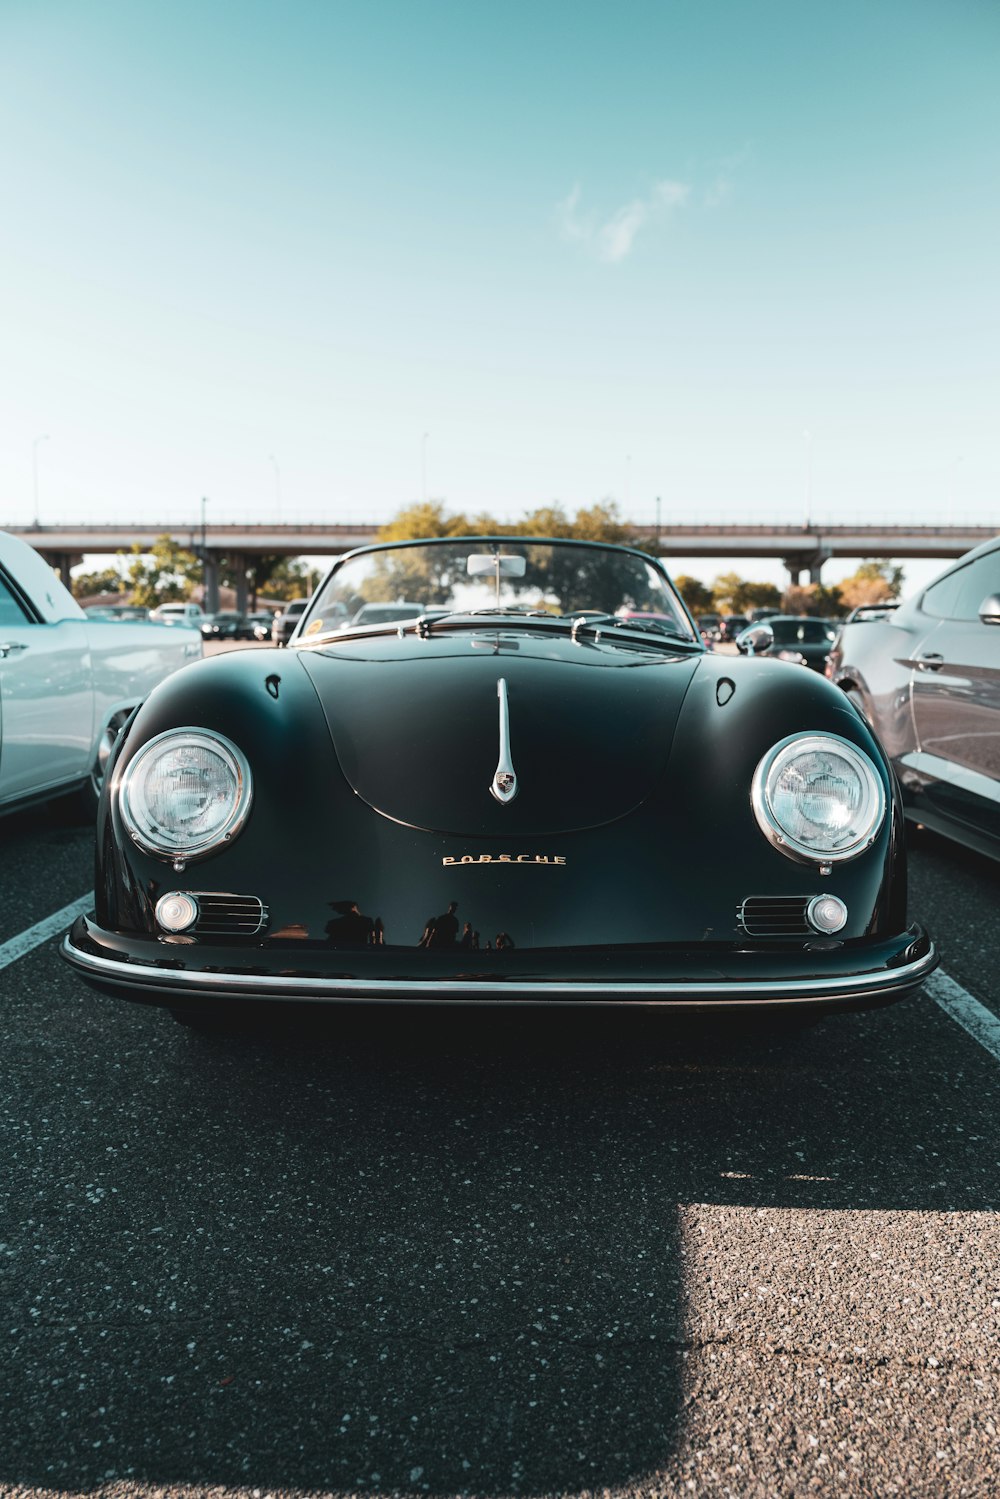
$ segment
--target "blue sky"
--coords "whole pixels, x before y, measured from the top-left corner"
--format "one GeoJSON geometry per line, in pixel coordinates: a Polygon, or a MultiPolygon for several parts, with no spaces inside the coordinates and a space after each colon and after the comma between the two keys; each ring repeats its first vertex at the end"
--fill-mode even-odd
{"type": "Polygon", "coordinates": [[[425,492],[455,508],[510,516],[557,499],[569,507],[614,497],[631,517],[693,519],[800,520],[808,499],[817,518],[1000,521],[1000,7],[992,0],[763,0],[665,0],[656,4],[293,3],[0,0],[0,520],[31,519],[37,458],[39,516],[47,520],[196,517],[204,494],[218,519],[384,519],[425,492]]]}

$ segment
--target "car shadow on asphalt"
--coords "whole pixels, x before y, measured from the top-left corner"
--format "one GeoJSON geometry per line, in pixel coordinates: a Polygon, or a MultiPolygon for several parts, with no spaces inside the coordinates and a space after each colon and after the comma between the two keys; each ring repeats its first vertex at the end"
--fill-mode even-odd
{"type": "Polygon", "coordinates": [[[44,1108],[73,1117],[73,1149],[39,1146],[52,1183],[15,1175],[27,1226],[14,1236],[14,1279],[0,1484],[78,1490],[125,1477],[154,1485],[295,1491],[532,1494],[618,1486],[662,1469],[676,1447],[689,1396],[685,1365],[699,1338],[688,1317],[687,1252],[679,1212],[684,1205],[907,1211],[994,1210],[995,1140],[955,1133],[958,1089],[971,1081],[996,1096],[997,1080],[976,1055],[964,1055],[961,1081],[944,1064],[949,1024],[920,997],[890,1010],[828,1019],[796,1037],[725,1019],[682,1026],[654,1013],[345,1011],[258,1025],[232,1038],[190,1035],[161,1013],[98,999],[56,1016],[40,1075],[63,1046],[86,1058],[75,1095],[50,1093],[44,1108]]]}

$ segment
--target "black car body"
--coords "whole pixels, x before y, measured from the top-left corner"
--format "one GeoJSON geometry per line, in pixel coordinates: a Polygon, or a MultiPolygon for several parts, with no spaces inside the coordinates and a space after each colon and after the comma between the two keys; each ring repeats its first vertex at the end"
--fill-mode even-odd
{"type": "Polygon", "coordinates": [[[781,662],[710,655],[658,561],[630,548],[514,537],[404,543],[364,549],[340,560],[312,600],[287,651],[234,652],[209,659],[154,691],[120,737],[99,820],[95,916],[74,925],[63,954],[97,988],[170,1006],[189,1023],[208,1023],[225,1001],[263,1000],[643,1004],[717,1008],[867,1006],[910,994],[936,961],[927,935],[908,923],[901,815],[889,765],[864,719],[829,681],[781,662]],[[407,620],[341,629],[343,611],[402,597],[426,612],[407,620]]]}
{"type": "Polygon", "coordinates": [[[762,627],[771,634],[769,643],[756,645],[755,654],[770,655],[824,672],[830,651],[837,634],[837,628],[828,620],[807,616],[774,615],[761,620],[755,625],[751,625],[737,637],[737,645],[742,650],[746,650],[746,641],[751,631],[760,631],[762,627]]]}
{"type": "Polygon", "coordinates": [[[1000,537],[963,557],[920,593],[896,607],[861,616],[843,628],[831,654],[828,673],[873,724],[896,770],[908,816],[992,857],[1000,857],[1000,537]]]}

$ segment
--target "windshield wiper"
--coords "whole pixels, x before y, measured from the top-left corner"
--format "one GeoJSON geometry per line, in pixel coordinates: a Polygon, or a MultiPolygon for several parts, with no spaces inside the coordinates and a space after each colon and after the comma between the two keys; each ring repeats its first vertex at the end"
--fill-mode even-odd
{"type": "Polygon", "coordinates": [[[435,612],[397,627],[400,635],[411,629],[425,639],[437,625],[449,625],[465,619],[480,620],[491,617],[515,620],[530,627],[560,631],[568,631],[575,642],[581,631],[593,631],[598,638],[602,630],[625,630],[646,640],[670,641],[701,649],[700,643],[684,632],[672,629],[658,621],[639,621],[600,611],[576,614],[554,614],[544,609],[488,606],[472,609],[435,612]]]}
{"type": "Polygon", "coordinates": [[[575,618],[571,630],[571,636],[575,641],[581,631],[592,629],[598,637],[606,628],[619,629],[627,629],[641,636],[668,639],[690,645],[698,644],[688,634],[652,620],[635,620],[608,613],[602,614],[583,614],[575,618]]]}

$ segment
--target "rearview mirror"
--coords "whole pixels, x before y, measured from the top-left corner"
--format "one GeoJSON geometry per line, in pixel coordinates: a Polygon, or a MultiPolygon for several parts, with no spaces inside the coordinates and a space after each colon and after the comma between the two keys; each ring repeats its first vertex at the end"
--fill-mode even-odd
{"type": "Polygon", "coordinates": [[[983,601],[978,612],[980,620],[985,624],[1000,625],[1000,595],[992,594],[983,601]]]}
{"type": "Polygon", "coordinates": [[[773,630],[767,624],[759,624],[741,632],[736,641],[737,648],[741,653],[751,655],[767,650],[774,642],[773,630]]]}
{"type": "Polygon", "coordinates": [[[492,575],[498,578],[519,578],[524,576],[526,571],[526,560],[523,556],[491,554],[473,554],[467,558],[467,573],[473,577],[492,575]]]}

